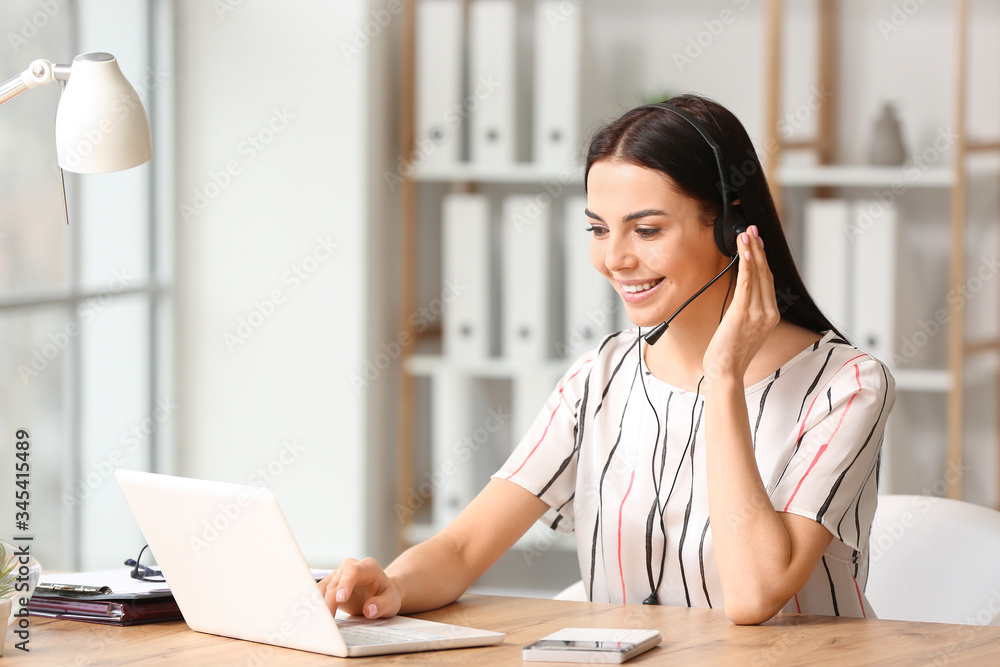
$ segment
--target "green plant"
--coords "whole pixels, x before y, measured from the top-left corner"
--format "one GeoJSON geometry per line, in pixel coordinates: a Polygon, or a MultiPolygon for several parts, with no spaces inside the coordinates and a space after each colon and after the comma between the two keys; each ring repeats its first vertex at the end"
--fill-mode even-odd
{"type": "Polygon", "coordinates": [[[18,558],[13,552],[9,552],[7,543],[0,541],[0,599],[5,598],[13,597],[18,570],[18,558]]]}

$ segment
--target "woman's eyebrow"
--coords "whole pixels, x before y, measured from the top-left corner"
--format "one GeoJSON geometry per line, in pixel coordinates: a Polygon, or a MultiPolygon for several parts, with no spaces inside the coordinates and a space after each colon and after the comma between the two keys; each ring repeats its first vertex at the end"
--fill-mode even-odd
{"type": "MultiPolygon", "coordinates": [[[[634,212],[627,215],[623,218],[623,222],[629,222],[635,220],[653,216],[665,216],[668,214],[660,209],[646,209],[634,212]]],[[[604,221],[600,216],[588,209],[585,209],[586,216],[599,221],[604,223],[604,221]]]]}
{"type": "Polygon", "coordinates": [[[663,210],[657,209],[645,209],[631,213],[630,213],[623,218],[623,222],[628,222],[646,217],[657,216],[666,216],[667,214],[663,210]]]}

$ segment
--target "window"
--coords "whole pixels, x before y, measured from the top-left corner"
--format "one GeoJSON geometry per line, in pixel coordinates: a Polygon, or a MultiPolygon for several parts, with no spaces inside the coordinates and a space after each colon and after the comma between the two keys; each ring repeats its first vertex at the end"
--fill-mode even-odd
{"type": "Polygon", "coordinates": [[[0,501],[0,536],[33,535],[33,552],[46,568],[83,569],[116,567],[141,545],[141,537],[113,479],[113,468],[154,469],[169,459],[171,422],[177,416],[176,396],[171,395],[169,331],[172,325],[170,260],[160,239],[170,238],[171,216],[161,214],[158,202],[171,156],[158,139],[164,130],[157,125],[172,84],[157,47],[166,31],[152,16],[167,13],[166,2],[117,0],[96,5],[63,1],[7,0],[0,22],[5,80],[24,70],[37,57],[68,64],[76,53],[98,50],[111,52],[143,100],[154,129],[154,161],[115,175],[65,175],[70,225],[65,224],[59,171],[56,167],[53,126],[60,91],[58,83],[39,87],[0,107],[0,379],[0,501]],[[18,428],[30,432],[30,516],[27,530],[17,529],[14,513],[14,439],[18,428]]]}

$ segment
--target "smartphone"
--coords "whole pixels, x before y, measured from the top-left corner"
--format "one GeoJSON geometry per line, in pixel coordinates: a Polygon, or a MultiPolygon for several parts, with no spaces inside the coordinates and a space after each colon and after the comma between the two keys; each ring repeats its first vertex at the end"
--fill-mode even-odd
{"type": "Polygon", "coordinates": [[[621,663],[661,643],[660,633],[654,630],[616,629],[590,629],[568,628],[543,638],[524,647],[522,653],[523,660],[530,661],[605,663],[621,663]]]}

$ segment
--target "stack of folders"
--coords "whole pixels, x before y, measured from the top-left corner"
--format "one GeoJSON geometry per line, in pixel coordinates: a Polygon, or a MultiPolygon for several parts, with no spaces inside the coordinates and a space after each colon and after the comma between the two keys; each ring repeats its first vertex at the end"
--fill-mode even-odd
{"type": "Polygon", "coordinates": [[[40,616],[121,626],[176,620],[180,620],[182,616],[171,592],[165,583],[146,582],[130,578],[130,568],[114,570],[56,575],[43,574],[27,607],[30,614],[40,616]]]}
{"type": "Polygon", "coordinates": [[[526,88],[518,80],[520,59],[525,58],[519,36],[518,1],[508,0],[423,0],[416,4],[416,102],[415,109],[416,145],[426,168],[446,168],[467,161],[478,165],[501,166],[515,163],[522,139],[531,142],[532,162],[549,167],[566,168],[578,161],[581,39],[583,30],[581,3],[562,0],[538,0],[534,5],[534,27],[533,88],[530,123],[520,116],[518,95],[526,88]],[[462,150],[463,128],[467,128],[468,150],[462,150]],[[468,54],[466,67],[462,66],[464,53],[468,54]]]}

